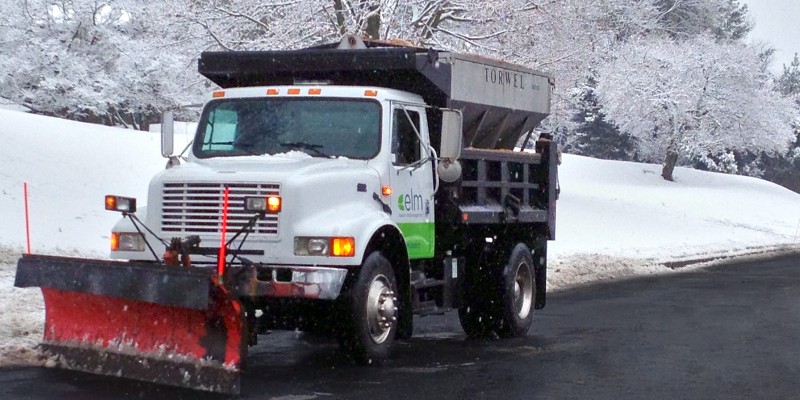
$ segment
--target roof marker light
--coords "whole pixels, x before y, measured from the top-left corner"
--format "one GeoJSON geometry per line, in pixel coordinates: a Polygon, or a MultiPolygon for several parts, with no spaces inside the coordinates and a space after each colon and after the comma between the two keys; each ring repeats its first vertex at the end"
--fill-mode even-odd
{"type": "Polygon", "coordinates": [[[272,88],[267,90],[267,95],[277,95],[279,94],[279,90],[277,89],[272,88]]]}
{"type": "Polygon", "coordinates": [[[321,89],[319,88],[312,88],[308,90],[308,94],[311,95],[320,95],[321,93],[321,89]]]}
{"type": "Polygon", "coordinates": [[[291,95],[299,95],[300,93],[300,89],[298,88],[292,88],[288,89],[288,94],[291,95]]]}
{"type": "Polygon", "coordinates": [[[212,95],[213,98],[221,98],[225,96],[225,92],[223,91],[214,91],[212,95]]]}
{"type": "Polygon", "coordinates": [[[378,91],[376,90],[365,90],[364,95],[364,96],[371,97],[376,97],[378,93],[378,91]]]}

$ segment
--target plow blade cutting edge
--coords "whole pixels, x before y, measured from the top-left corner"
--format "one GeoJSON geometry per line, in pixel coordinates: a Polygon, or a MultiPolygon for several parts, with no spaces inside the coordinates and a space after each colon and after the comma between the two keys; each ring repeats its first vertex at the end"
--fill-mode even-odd
{"type": "Polygon", "coordinates": [[[42,349],[56,357],[63,368],[228,394],[239,394],[241,369],[246,353],[245,317],[242,305],[223,288],[212,283],[212,271],[151,264],[32,255],[25,255],[19,260],[15,282],[15,287],[42,287],[45,304],[45,328],[42,349]]]}

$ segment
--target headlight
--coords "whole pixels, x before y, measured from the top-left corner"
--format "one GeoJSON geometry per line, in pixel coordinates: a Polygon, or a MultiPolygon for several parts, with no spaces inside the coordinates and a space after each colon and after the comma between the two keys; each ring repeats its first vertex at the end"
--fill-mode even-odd
{"type": "Polygon", "coordinates": [[[355,255],[355,240],[351,237],[295,237],[294,244],[294,254],[300,256],[323,256],[346,257],[351,257],[355,255]]]}
{"type": "Polygon", "coordinates": [[[144,239],[140,233],[136,232],[131,233],[123,232],[112,232],[111,239],[111,251],[144,251],[145,246],[144,239]]]}

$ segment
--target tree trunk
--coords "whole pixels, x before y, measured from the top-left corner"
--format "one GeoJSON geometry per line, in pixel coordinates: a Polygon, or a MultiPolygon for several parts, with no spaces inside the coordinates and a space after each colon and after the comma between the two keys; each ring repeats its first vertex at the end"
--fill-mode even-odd
{"type": "Polygon", "coordinates": [[[668,150],[663,166],[662,173],[662,177],[666,180],[670,181],[674,181],[673,176],[673,172],[678,160],[678,153],[674,151],[668,150]]]}
{"type": "Polygon", "coordinates": [[[344,6],[341,0],[334,0],[334,7],[336,18],[337,27],[340,35],[344,35],[346,33],[345,18],[344,12],[345,14],[344,6]]]}
{"type": "Polygon", "coordinates": [[[376,4],[369,7],[370,14],[367,19],[366,34],[372,39],[376,40],[380,39],[380,13],[375,12],[380,8],[376,4]]]}

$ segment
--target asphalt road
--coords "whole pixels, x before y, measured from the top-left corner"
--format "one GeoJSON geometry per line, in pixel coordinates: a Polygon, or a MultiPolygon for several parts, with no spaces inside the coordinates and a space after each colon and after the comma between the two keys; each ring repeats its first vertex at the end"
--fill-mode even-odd
{"type": "MultiPolygon", "coordinates": [[[[251,353],[249,370],[242,376],[242,398],[290,400],[327,399],[732,399],[800,399],[800,256],[734,264],[681,274],[595,285],[556,293],[549,297],[547,308],[537,313],[533,329],[526,338],[503,341],[472,341],[465,339],[454,314],[417,319],[418,334],[410,341],[400,344],[393,360],[383,367],[359,367],[350,364],[333,343],[290,332],[279,332],[265,337],[251,353]]],[[[222,399],[215,395],[65,371],[40,368],[0,369],[0,399],[222,399]]]]}

